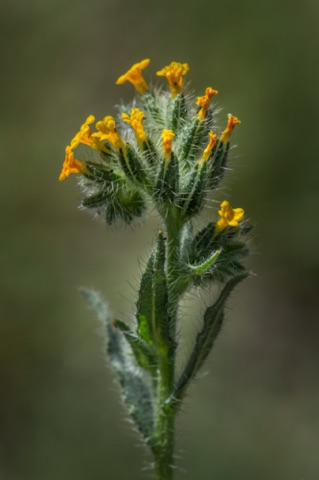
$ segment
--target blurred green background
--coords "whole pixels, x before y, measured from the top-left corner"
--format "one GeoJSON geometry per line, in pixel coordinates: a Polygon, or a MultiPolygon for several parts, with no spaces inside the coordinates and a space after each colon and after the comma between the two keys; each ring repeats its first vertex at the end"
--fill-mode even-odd
{"type": "MultiPolygon", "coordinates": [[[[146,259],[158,224],[153,218],[135,230],[113,231],[76,209],[80,198],[75,176],[62,183],[57,182],[66,145],[90,112],[98,118],[114,112],[114,106],[122,98],[129,101],[134,91],[130,85],[116,86],[113,82],[133,63],[149,56],[152,61],[145,78],[155,77],[155,71],[173,60],[190,63],[188,78],[199,96],[208,84],[220,91],[216,103],[224,108],[218,119],[222,126],[229,110],[242,120],[233,137],[238,145],[224,189],[234,205],[243,207],[255,223],[252,266],[258,276],[245,282],[237,291],[229,305],[227,321],[214,352],[203,370],[209,374],[198,380],[191,390],[179,420],[177,446],[178,464],[189,473],[178,471],[175,479],[262,480],[317,480],[319,476],[319,357],[318,290],[319,258],[318,241],[319,173],[317,148],[319,108],[318,96],[319,0],[218,1],[210,0],[162,2],[93,0],[0,0],[1,189],[0,308],[0,480],[52,480],[149,479],[148,472],[142,470],[145,456],[139,440],[124,418],[112,374],[105,366],[103,344],[93,312],[87,310],[76,289],[80,285],[95,287],[106,295],[113,310],[126,319],[132,314],[140,270],[138,259],[146,259]]],[[[199,324],[197,318],[188,318],[190,329],[199,324]]]]}

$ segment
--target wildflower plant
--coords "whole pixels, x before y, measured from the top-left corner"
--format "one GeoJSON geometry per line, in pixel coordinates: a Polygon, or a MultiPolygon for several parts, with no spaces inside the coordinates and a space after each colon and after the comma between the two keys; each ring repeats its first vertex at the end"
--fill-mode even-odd
{"type": "Polygon", "coordinates": [[[161,227],[141,278],[133,321],[130,325],[117,318],[112,318],[106,303],[97,292],[85,289],[84,294],[105,326],[108,357],[117,375],[124,403],[139,432],[153,455],[154,479],[169,480],[173,478],[174,464],[174,428],[176,415],[180,409],[188,387],[199,371],[210,352],[223,323],[225,305],[232,291],[250,273],[242,263],[248,252],[246,237],[251,228],[244,220],[244,209],[233,208],[227,200],[222,201],[217,217],[200,229],[193,222],[202,212],[221,182],[226,169],[232,131],[240,121],[229,113],[226,128],[219,135],[215,127],[215,112],[211,101],[218,92],[210,87],[198,98],[184,92],[184,77],[189,69],[188,65],[174,62],[158,71],[156,75],[167,78],[169,89],[151,88],[144,79],[143,71],[151,61],[147,59],[132,66],[116,83],[131,82],[138,94],[131,104],[123,106],[118,121],[109,115],[97,122],[93,132],[94,116],[90,115],[66,148],[66,154],[60,177],[62,181],[72,173],[79,174],[84,197],[81,206],[110,225],[130,225],[151,210],[156,210],[161,218],[161,227]],[[176,358],[181,342],[177,322],[183,321],[181,307],[187,293],[193,287],[204,288],[212,283],[219,287],[217,295],[203,313],[202,323],[196,336],[188,341],[192,347],[181,373],[176,371],[176,358]],[[74,152],[80,143],[98,152],[94,161],[81,161],[74,152]]]}

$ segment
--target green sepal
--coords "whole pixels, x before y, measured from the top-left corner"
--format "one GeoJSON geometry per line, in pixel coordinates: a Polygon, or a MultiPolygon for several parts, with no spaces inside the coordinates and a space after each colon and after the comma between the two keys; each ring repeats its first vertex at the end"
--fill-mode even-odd
{"type": "Polygon", "coordinates": [[[208,177],[208,183],[210,189],[214,189],[218,186],[222,179],[224,175],[225,169],[227,163],[228,155],[230,147],[230,143],[228,141],[225,147],[223,143],[219,144],[216,150],[216,153],[212,167],[208,177]]]}
{"type": "Polygon", "coordinates": [[[146,177],[145,168],[141,160],[138,156],[137,152],[133,149],[131,145],[127,144],[126,145],[126,152],[128,160],[129,167],[131,178],[132,178],[140,184],[144,184],[146,180],[146,177]]]}
{"type": "Polygon", "coordinates": [[[133,368],[131,364],[131,358],[127,355],[123,346],[122,337],[114,325],[112,324],[109,310],[105,302],[98,292],[86,288],[81,290],[82,295],[96,312],[99,320],[105,329],[106,335],[106,350],[111,364],[118,376],[119,383],[121,387],[123,401],[137,428],[140,432],[148,445],[151,445],[154,428],[154,411],[152,395],[150,389],[143,380],[136,366],[133,368]]]}
{"type": "Polygon", "coordinates": [[[179,187],[179,164],[177,159],[174,153],[172,152],[168,160],[164,159],[162,161],[158,175],[155,185],[154,195],[156,200],[162,203],[166,203],[167,202],[171,203],[175,202],[178,193],[179,187]]]}
{"type": "Polygon", "coordinates": [[[135,179],[132,171],[130,167],[127,154],[126,149],[120,148],[118,152],[118,159],[123,171],[127,178],[134,181],[135,179]]]}
{"type": "Polygon", "coordinates": [[[148,138],[143,144],[142,149],[148,165],[152,167],[158,166],[159,162],[159,156],[157,151],[152,141],[148,138]]]}
{"type": "Polygon", "coordinates": [[[195,136],[196,131],[199,125],[199,119],[197,118],[193,120],[191,124],[186,126],[184,131],[183,134],[183,146],[181,156],[182,160],[188,157],[192,148],[193,144],[193,139],[195,136]]]}
{"type": "Polygon", "coordinates": [[[171,116],[170,129],[175,133],[177,133],[180,127],[182,122],[186,119],[187,115],[187,109],[186,104],[185,97],[183,93],[182,93],[180,94],[179,94],[173,99],[172,104],[172,112],[171,116]]]}
{"type": "Polygon", "coordinates": [[[115,319],[112,324],[119,329],[123,334],[128,343],[129,344],[137,362],[141,367],[149,371],[153,374],[156,372],[157,360],[155,352],[154,347],[148,343],[142,338],[131,330],[129,326],[121,320],[115,319]]]}
{"type": "Polygon", "coordinates": [[[104,206],[107,201],[108,196],[109,194],[107,190],[103,190],[91,196],[90,196],[83,199],[81,204],[83,207],[90,208],[94,208],[104,206]]]}
{"type": "Polygon", "coordinates": [[[115,182],[121,180],[122,177],[115,173],[112,169],[104,167],[102,164],[98,164],[93,162],[86,162],[85,166],[88,173],[85,174],[85,177],[98,183],[110,183],[115,182]]]}
{"type": "Polygon", "coordinates": [[[106,150],[102,150],[99,152],[104,161],[105,161],[109,162],[112,158],[114,155],[114,149],[110,142],[104,141],[103,142],[106,148],[106,150]]]}
{"type": "Polygon", "coordinates": [[[162,232],[159,232],[155,247],[147,263],[145,272],[142,277],[137,304],[138,335],[147,342],[158,346],[172,344],[172,340],[169,333],[170,325],[170,321],[168,311],[168,292],[166,275],[165,270],[165,263],[166,251],[164,238],[162,232]]]}
{"type": "Polygon", "coordinates": [[[204,279],[204,280],[211,281],[224,282],[229,278],[237,275],[242,273],[246,271],[246,267],[242,263],[243,259],[249,254],[249,250],[245,243],[241,242],[229,242],[225,243],[217,260],[214,269],[210,271],[208,271],[204,279]]]}
{"type": "Polygon", "coordinates": [[[111,204],[121,188],[126,188],[126,180],[110,169],[106,169],[101,165],[90,162],[86,162],[86,167],[89,173],[85,175],[86,179],[84,179],[83,184],[86,190],[92,194],[86,197],[82,201],[82,206],[91,209],[93,208],[106,207],[111,204]]]}
{"type": "Polygon", "coordinates": [[[203,262],[207,256],[212,250],[217,250],[213,248],[214,241],[215,223],[211,222],[197,233],[190,244],[189,251],[188,255],[190,263],[194,264],[203,262]]]}
{"type": "Polygon", "coordinates": [[[211,152],[211,154],[208,160],[208,162],[212,162],[211,161],[215,155],[217,151],[219,146],[219,142],[217,141],[214,146],[211,152]]]}
{"type": "Polygon", "coordinates": [[[206,191],[205,186],[206,186],[207,168],[207,162],[204,162],[200,168],[198,165],[194,165],[193,171],[190,175],[190,177],[181,197],[180,205],[182,212],[182,214],[185,219],[189,219],[196,214],[203,208],[206,195],[206,191]]]}
{"type": "Polygon", "coordinates": [[[142,103],[148,114],[146,117],[146,119],[149,115],[155,123],[156,123],[163,128],[164,128],[164,120],[162,116],[161,112],[157,105],[156,98],[151,92],[146,92],[142,95],[141,99],[142,103]]]}
{"type": "Polygon", "coordinates": [[[243,222],[239,225],[240,233],[240,234],[244,235],[244,236],[249,234],[253,228],[253,225],[245,222],[243,222]]]}
{"type": "Polygon", "coordinates": [[[108,182],[106,181],[94,184],[90,183],[84,184],[87,190],[94,193],[82,200],[82,206],[91,210],[96,208],[99,215],[104,214],[106,222],[110,225],[123,220],[126,224],[130,224],[135,218],[140,217],[144,214],[146,207],[145,199],[141,191],[128,182],[125,178],[119,176],[110,171],[109,176],[115,180],[108,182]]]}
{"type": "Polygon", "coordinates": [[[133,188],[127,184],[123,184],[121,188],[119,188],[108,197],[108,202],[106,205],[105,218],[106,222],[110,225],[114,224],[116,221],[121,220],[128,224],[130,224],[134,219],[142,216],[146,209],[146,205],[145,200],[142,194],[139,190],[133,188]]]}
{"type": "Polygon", "coordinates": [[[204,122],[200,122],[198,118],[196,118],[187,126],[183,132],[183,143],[182,141],[183,146],[181,156],[182,161],[186,159],[190,162],[193,159],[201,145],[202,139],[205,132],[204,126],[204,122]]]}
{"type": "Polygon", "coordinates": [[[206,132],[210,131],[212,129],[214,121],[214,110],[212,106],[208,108],[205,119],[203,121],[205,124],[206,132]]]}
{"type": "Polygon", "coordinates": [[[225,303],[236,286],[250,274],[247,271],[230,279],[224,287],[215,303],[206,309],[203,321],[203,325],[197,336],[193,350],[181,375],[176,385],[175,396],[176,400],[181,399],[188,383],[198,372],[204,362],[209,354],[220,331],[224,320],[224,311],[225,303]]]}
{"type": "Polygon", "coordinates": [[[214,263],[214,267],[207,270],[204,276],[193,277],[194,283],[199,285],[205,282],[217,281],[218,282],[224,282],[231,277],[239,274],[246,270],[245,266],[242,263],[243,259],[249,254],[249,250],[245,242],[238,240],[240,233],[240,227],[228,227],[223,231],[216,235],[214,234],[215,224],[212,222],[196,235],[189,248],[189,262],[196,265],[203,264],[207,260],[207,256],[212,254],[211,252],[221,251],[214,263]]]}

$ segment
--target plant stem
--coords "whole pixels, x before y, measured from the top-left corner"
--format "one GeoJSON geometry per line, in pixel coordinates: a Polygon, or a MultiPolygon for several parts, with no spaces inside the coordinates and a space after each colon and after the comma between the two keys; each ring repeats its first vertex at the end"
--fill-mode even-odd
{"type": "MultiPolygon", "coordinates": [[[[172,395],[174,388],[175,350],[171,345],[162,344],[159,353],[159,365],[156,396],[155,427],[155,444],[153,450],[155,458],[155,476],[156,480],[173,480],[174,456],[174,436],[176,409],[172,402],[173,400],[172,395]]],[[[180,244],[180,225],[175,217],[166,218],[167,248],[167,278],[169,294],[168,306],[170,317],[171,330],[170,335],[173,340],[175,338],[177,307],[177,299],[174,288],[178,274],[178,263],[180,244]]]]}
{"type": "Polygon", "coordinates": [[[170,284],[172,280],[172,276],[174,276],[174,271],[172,270],[176,265],[178,258],[179,249],[180,245],[180,231],[181,227],[178,215],[172,215],[167,217],[166,221],[167,241],[167,262],[168,280],[170,284]]]}
{"type": "Polygon", "coordinates": [[[155,433],[156,439],[156,445],[154,450],[155,460],[155,476],[156,480],[171,480],[173,477],[173,463],[174,441],[174,433],[175,413],[169,404],[169,400],[173,386],[173,375],[174,371],[172,362],[171,364],[167,355],[163,355],[160,367],[159,374],[157,396],[155,433]]]}

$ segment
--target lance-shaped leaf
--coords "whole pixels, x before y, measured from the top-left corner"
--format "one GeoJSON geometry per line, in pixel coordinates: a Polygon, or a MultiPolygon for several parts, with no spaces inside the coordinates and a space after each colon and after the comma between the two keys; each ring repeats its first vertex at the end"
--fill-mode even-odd
{"type": "Polygon", "coordinates": [[[153,401],[151,392],[149,388],[142,379],[137,367],[132,368],[130,356],[128,357],[123,347],[122,338],[120,334],[112,323],[110,313],[106,303],[100,295],[96,291],[89,289],[81,289],[82,295],[96,312],[99,320],[105,329],[106,337],[106,349],[110,362],[117,374],[121,389],[123,401],[137,428],[143,436],[147,444],[150,445],[153,434],[154,422],[153,401]]]}
{"type": "Polygon", "coordinates": [[[123,334],[128,343],[129,344],[137,362],[141,367],[146,369],[152,373],[155,373],[156,370],[157,360],[154,348],[154,346],[148,343],[142,338],[131,330],[129,326],[121,320],[115,319],[112,324],[117,327],[123,334]]]}
{"type": "Polygon", "coordinates": [[[149,387],[145,383],[137,371],[127,366],[126,370],[118,372],[121,386],[122,388],[122,394],[124,403],[137,428],[145,439],[146,443],[151,446],[154,428],[154,411],[152,394],[149,387]]]}
{"type": "Polygon", "coordinates": [[[224,306],[229,296],[235,287],[250,274],[246,271],[228,281],[224,287],[215,303],[212,306],[208,307],[204,315],[204,319],[203,326],[197,336],[194,347],[184,370],[180,378],[177,383],[175,393],[175,399],[178,400],[182,397],[189,380],[195,376],[210,352],[219,333],[224,319],[224,306]]]}
{"type": "Polygon", "coordinates": [[[147,264],[146,269],[142,277],[137,304],[137,309],[138,333],[141,338],[147,342],[155,344],[170,343],[169,332],[168,295],[167,282],[165,268],[165,243],[162,232],[159,232],[155,247],[147,264]]]}

